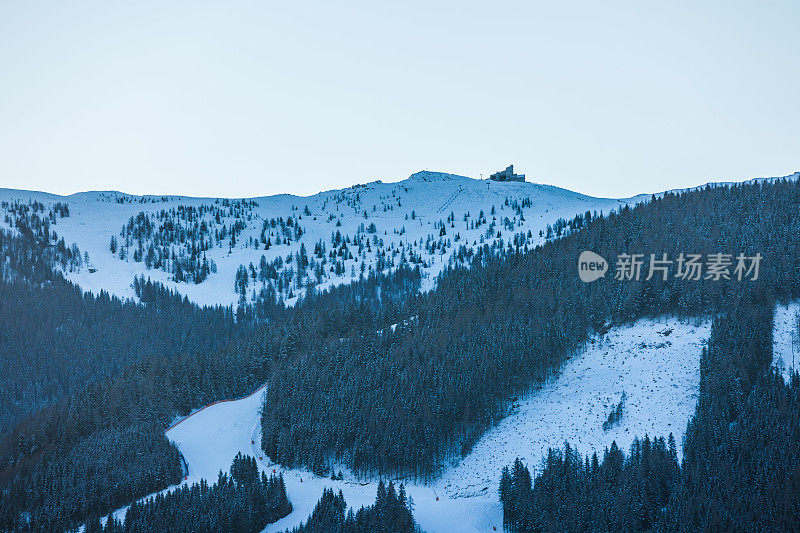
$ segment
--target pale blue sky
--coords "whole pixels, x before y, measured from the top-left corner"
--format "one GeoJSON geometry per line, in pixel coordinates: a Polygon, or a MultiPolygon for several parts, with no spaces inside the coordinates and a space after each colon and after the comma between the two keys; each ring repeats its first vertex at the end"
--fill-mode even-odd
{"type": "Polygon", "coordinates": [[[800,2],[376,2],[104,2],[0,2],[0,186],[66,193],[94,189],[115,189],[133,193],[250,196],[287,192],[308,194],[376,179],[395,181],[421,169],[441,170],[478,177],[511,164],[534,180],[600,196],[626,196],[727,178],[784,175],[800,168],[800,2]]]}

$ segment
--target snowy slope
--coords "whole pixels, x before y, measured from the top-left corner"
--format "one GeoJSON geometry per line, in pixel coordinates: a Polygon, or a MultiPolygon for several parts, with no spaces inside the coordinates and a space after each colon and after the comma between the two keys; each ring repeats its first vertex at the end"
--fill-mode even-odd
{"type": "MultiPolygon", "coordinates": [[[[625,203],[640,201],[645,197],[623,200],[594,198],[551,186],[529,183],[500,183],[435,172],[420,172],[403,181],[392,183],[376,182],[304,197],[281,195],[251,199],[255,205],[240,218],[245,225],[232,250],[227,244],[204,251],[218,269],[201,283],[175,282],[171,272],[150,268],[131,257],[135,242],[124,260],[110,250],[111,236],[123,242],[121,227],[141,212],[149,218],[178,207],[211,208],[222,205],[217,199],[174,196],[164,197],[139,197],[116,192],[89,192],[62,197],[46,193],[0,189],[0,202],[38,201],[48,206],[60,201],[69,204],[70,216],[59,220],[53,227],[69,246],[72,242],[89,255],[89,266],[67,275],[83,288],[96,293],[103,289],[122,297],[133,297],[131,284],[134,276],[142,274],[162,282],[200,304],[234,304],[239,300],[234,288],[235,274],[240,265],[259,264],[262,254],[269,263],[297,252],[303,244],[310,255],[319,241],[326,244],[328,253],[333,250],[332,235],[337,232],[351,240],[350,251],[354,258],[343,258],[341,273],[330,272],[331,263],[326,265],[319,287],[349,282],[360,275],[363,262],[365,271],[378,266],[378,256],[382,255],[389,268],[398,264],[402,258],[417,257],[426,279],[422,288],[430,288],[433,280],[459,246],[473,247],[502,240],[506,243],[516,234],[530,234],[529,245],[533,246],[545,240],[538,234],[560,218],[570,219],[587,211],[607,212],[625,203]],[[294,217],[305,233],[297,240],[272,246],[267,250],[258,242],[264,220],[294,217]],[[362,250],[360,258],[352,242],[358,238],[362,244],[369,240],[369,250],[362,250]],[[486,221],[476,225],[482,211],[486,221]]],[[[292,289],[295,295],[300,295],[313,276],[309,276],[292,289]]],[[[254,281],[248,288],[248,296],[262,285],[254,281]]],[[[4,209],[0,208],[0,226],[8,227],[10,223],[3,221],[4,209]]],[[[222,225],[233,223],[231,218],[220,221],[222,225]]],[[[204,220],[211,222],[213,217],[208,214],[204,220]]]]}
{"type": "Polygon", "coordinates": [[[800,302],[796,301],[788,304],[778,304],[775,308],[773,330],[773,357],[774,365],[784,370],[784,377],[788,380],[791,370],[800,371],[800,332],[797,327],[800,322],[800,302]]]}
{"type": "MultiPolygon", "coordinates": [[[[262,387],[246,398],[217,403],[200,410],[176,424],[166,432],[167,437],[178,445],[188,466],[188,475],[182,484],[190,484],[205,479],[212,483],[216,480],[219,471],[227,471],[234,456],[240,451],[256,457],[263,471],[283,474],[288,494],[294,509],[290,515],[268,527],[265,531],[284,531],[307,519],[326,487],[342,490],[348,504],[357,508],[374,503],[378,482],[362,483],[347,473],[343,482],[315,476],[306,470],[283,468],[268,461],[260,450],[260,412],[264,389],[262,387]]],[[[493,520],[499,509],[494,500],[467,500],[451,501],[445,498],[436,502],[436,488],[423,486],[408,486],[408,493],[415,503],[415,513],[426,531],[454,531],[451,527],[465,516],[479,516],[481,526],[463,531],[486,531],[499,524],[486,522],[486,510],[491,509],[493,520]]],[[[114,512],[115,517],[124,521],[126,507],[114,512]]]]}
{"type": "Polygon", "coordinates": [[[520,401],[517,407],[493,429],[485,434],[462,463],[443,474],[438,483],[443,492],[454,497],[467,497],[487,492],[497,494],[500,469],[518,458],[537,467],[549,448],[561,448],[566,440],[583,454],[602,450],[615,441],[625,452],[635,437],[674,435],[680,451],[681,437],[694,410],[699,389],[699,364],[702,347],[711,332],[708,320],[686,323],[669,317],[656,320],[643,319],[632,325],[612,328],[604,337],[592,339],[584,353],[575,356],[563,366],[558,376],[539,391],[520,401]],[[606,432],[602,425],[625,391],[627,398],[621,422],[606,432]]]}
{"type": "MultiPolygon", "coordinates": [[[[235,274],[240,265],[258,267],[263,255],[268,264],[298,252],[303,244],[309,256],[319,243],[326,244],[325,257],[336,251],[331,235],[339,232],[349,247],[342,258],[316,257],[317,264],[325,262],[317,279],[312,269],[299,279],[288,275],[296,266],[287,262],[280,267],[292,280],[292,285],[281,290],[285,300],[302,294],[310,282],[321,288],[351,281],[371,269],[391,269],[404,260],[417,259],[425,277],[423,289],[430,289],[436,276],[462,245],[469,248],[503,241],[506,245],[517,235],[524,235],[530,247],[544,241],[540,233],[561,218],[568,220],[587,211],[607,213],[623,204],[634,204],[651,198],[645,194],[626,199],[593,198],[552,186],[523,182],[502,183],[424,170],[396,183],[375,182],[305,197],[282,195],[249,199],[241,217],[228,216],[217,221],[216,229],[238,222],[245,224],[233,247],[229,247],[229,235],[201,254],[217,268],[199,284],[174,280],[174,265],[165,265],[166,270],[146,267],[145,262],[131,257],[137,243],[133,241],[124,260],[110,250],[111,236],[124,242],[120,229],[132,218],[142,213],[158,228],[166,221],[157,219],[159,212],[182,209],[225,209],[225,200],[176,196],[134,196],[116,192],[86,192],[65,197],[39,192],[0,189],[0,203],[39,201],[49,207],[58,202],[69,204],[70,216],[59,220],[53,227],[69,246],[74,242],[82,252],[89,253],[89,265],[67,275],[84,289],[97,293],[102,289],[122,297],[133,297],[131,284],[134,276],[145,274],[201,304],[235,304],[239,298],[234,289],[235,274]],[[299,238],[275,244],[278,231],[273,227],[268,234],[273,245],[265,250],[260,238],[264,222],[279,218],[292,219],[304,232],[299,238]],[[336,261],[339,271],[330,271],[336,261]]],[[[9,227],[7,208],[0,207],[0,227],[9,227]]],[[[247,298],[264,285],[254,280],[247,288],[247,298]]],[[[210,224],[215,220],[209,211],[199,219],[210,224]]],[[[167,253],[180,253],[181,246],[166,246],[167,253]]],[[[143,240],[145,251],[153,241],[143,240]]],[[[786,177],[795,180],[800,173],[786,177]]]]}
{"type": "MultiPolygon", "coordinates": [[[[414,516],[427,532],[477,532],[502,530],[502,512],[497,493],[500,469],[519,457],[533,466],[537,466],[549,447],[561,447],[566,439],[583,453],[590,453],[595,445],[600,452],[614,440],[625,450],[635,437],[674,435],[679,445],[689,417],[693,413],[699,387],[699,357],[710,331],[710,323],[704,319],[689,323],[672,318],[642,319],[631,325],[612,328],[605,336],[595,338],[566,364],[558,376],[519,402],[519,406],[484,436],[460,463],[447,469],[439,479],[428,485],[407,483],[405,488],[414,501],[414,516]],[[628,397],[620,424],[605,432],[601,426],[611,409],[619,400],[623,389],[628,397]]],[[[284,468],[270,463],[260,450],[259,414],[263,393],[262,388],[247,398],[213,405],[201,410],[167,430],[167,437],[178,445],[188,464],[188,481],[215,480],[219,470],[227,470],[233,457],[239,451],[256,456],[265,472],[283,472],[294,512],[270,527],[266,531],[282,531],[306,520],[325,487],[341,489],[349,505],[356,507],[373,504],[378,480],[363,484],[346,471],[343,482],[317,477],[305,470],[284,468]]]]}

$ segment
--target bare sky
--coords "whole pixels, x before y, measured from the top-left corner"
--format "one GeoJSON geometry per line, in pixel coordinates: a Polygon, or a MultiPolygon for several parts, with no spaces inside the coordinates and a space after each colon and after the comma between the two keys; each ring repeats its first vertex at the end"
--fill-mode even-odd
{"type": "Polygon", "coordinates": [[[627,196],[722,179],[784,175],[800,169],[800,2],[474,2],[468,1],[244,2],[0,2],[0,186],[62,193],[109,188],[137,194],[179,193],[200,196],[255,196],[286,192],[306,194],[372,180],[397,181],[422,168],[479,177],[513,163],[531,179],[598,196],[627,196]]]}

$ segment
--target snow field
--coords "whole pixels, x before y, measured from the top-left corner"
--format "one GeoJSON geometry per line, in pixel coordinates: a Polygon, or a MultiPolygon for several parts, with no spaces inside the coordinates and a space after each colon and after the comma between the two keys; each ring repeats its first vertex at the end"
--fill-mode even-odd
{"type": "Polygon", "coordinates": [[[600,453],[614,441],[626,453],[634,438],[674,435],[680,452],[682,436],[689,418],[694,413],[699,387],[699,364],[702,348],[710,333],[710,322],[706,320],[683,322],[673,318],[641,319],[632,325],[614,327],[605,336],[592,338],[583,351],[566,362],[559,373],[538,391],[533,391],[517,403],[512,412],[481,438],[470,453],[456,466],[446,471],[436,484],[448,496],[469,498],[485,493],[497,495],[500,470],[518,458],[533,467],[538,467],[550,448],[563,448],[565,440],[582,454],[600,453]],[[606,431],[602,424],[620,400],[623,390],[627,396],[622,417],[618,424],[606,431]]]}

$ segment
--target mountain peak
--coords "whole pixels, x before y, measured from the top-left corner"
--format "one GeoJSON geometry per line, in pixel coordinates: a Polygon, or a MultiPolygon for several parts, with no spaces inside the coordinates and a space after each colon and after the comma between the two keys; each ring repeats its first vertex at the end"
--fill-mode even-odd
{"type": "Polygon", "coordinates": [[[448,173],[424,170],[412,174],[408,179],[428,182],[441,181],[447,181],[459,179],[471,179],[469,177],[448,173]]]}

